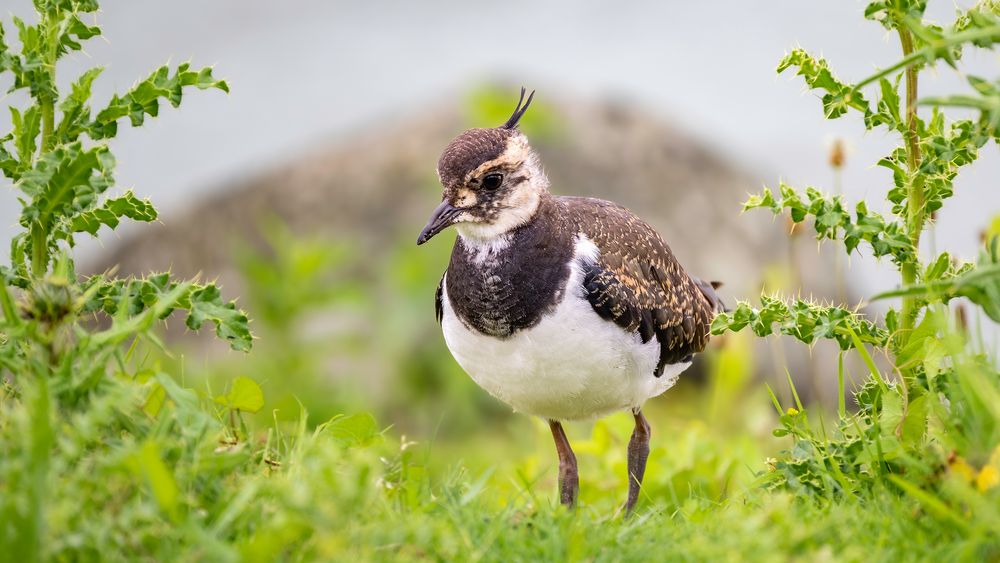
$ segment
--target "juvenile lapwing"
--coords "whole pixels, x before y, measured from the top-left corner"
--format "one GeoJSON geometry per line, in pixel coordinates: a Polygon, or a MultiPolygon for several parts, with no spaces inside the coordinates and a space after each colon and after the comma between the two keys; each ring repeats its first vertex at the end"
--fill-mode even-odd
{"type": "Polygon", "coordinates": [[[558,451],[560,499],[566,506],[575,504],[579,487],[576,460],[560,422],[569,420],[592,419],[625,409],[631,410],[636,424],[628,446],[629,493],[624,509],[630,513],[637,500],[649,450],[650,427],[640,409],[645,402],[669,389],[709,340],[710,323],[721,305],[713,286],[687,274],[655,230],[623,206],[597,199],[551,195],[539,158],[517,126],[534,97],[521,98],[509,119],[499,127],[467,130],[447,145],[437,165],[444,196],[416,241],[420,245],[453,224],[458,232],[448,267],[436,290],[436,314],[451,354],[476,383],[515,410],[547,419],[558,451]]]}

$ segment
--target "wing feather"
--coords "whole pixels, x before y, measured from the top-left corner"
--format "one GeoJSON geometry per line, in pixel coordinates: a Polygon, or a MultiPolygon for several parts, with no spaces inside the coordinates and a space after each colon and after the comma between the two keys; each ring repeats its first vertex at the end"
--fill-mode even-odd
{"type": "Polygon", "coordinates": [[[587,198],[559,198],[578,229],[598,247],[598,260],[586,267],[583,283],[589,302],[597,314],[628,331],[637,333],[643,342],[656,338],[660,346],[660,355],[655,375],[660,376],[665,365],[689,360],[693,354],[702,351],[708,342],[711,322],[721,304],[712,286],[688,275],[653,228],[625,208],[609,202],[587,198]]]}
{"type": "Polygon", "coordinates": [[[446,273],[445,275],[443,275],[437,286],[435,293],[435,317],[437,322],[441,324],[443,317],[443,303],[442,298],[444,282],[446,273]]]}

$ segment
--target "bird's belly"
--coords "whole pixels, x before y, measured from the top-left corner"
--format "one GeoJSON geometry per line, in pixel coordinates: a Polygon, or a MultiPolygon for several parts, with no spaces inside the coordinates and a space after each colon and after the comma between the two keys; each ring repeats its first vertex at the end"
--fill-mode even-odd
{"type": "Polygon", "coordinates": [[[572,276],[566,287],[580,289],[566,292],[564,299],[535,325],[503,339],[483,334],[468,327],[459,319],[444,296],[442,325],[446,344],[457,361],[476,383],[517,411],[555,420],[591,419],[616,411],[640,406],[648,399],[669,389],[690,363],[668,365],[659,379],[653,375],[659,355],[659,347],[655,339],[643,344],[637,334],[629,334],[613,323],[600,318],[583,295],[583,289],[572,276]]]}

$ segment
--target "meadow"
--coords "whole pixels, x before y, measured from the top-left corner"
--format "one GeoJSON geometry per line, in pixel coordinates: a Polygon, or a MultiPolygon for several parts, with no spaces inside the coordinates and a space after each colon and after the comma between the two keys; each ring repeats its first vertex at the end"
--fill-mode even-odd
{"type": "Polygon", "coordinates": [[[94,0],[35,0],[37,19],[4,21],[0,41],[0,78],[29,102],[11,106],[13,129],[0,138],[0,169],[21,198],[20,230],[0,274],[0,551],[18,560],[349,560],[590,561],[677,560],[1000,561],[1000,369],[976,325],[1000,321],[1000,233],[987,224],[979,260],[967,263],[921,244],[936,211],[947,205],[957,173],[1000,142],[1000,82],[968,75],[969,91],[926,99],[918,91],[921,72],[960,70],[963,49],[992,49],[1000,40],[1000,4],[984,1],[941,26],[922,19],[926,1],[871,1],[864,12],[874,29],[899,39],[900,61],[852,82],[838,77],[827,61],[799,48],[778,63],[778,73],[794,73],[819,96],[820,109],[829,119],[855,119],[900,141],[877,165],[885,169],[884,202],[866,202],[781,183],[729,205],[737,222],[740,210],[774,215],[857,259],[885,260],[899,272],[899,285],[864,301],[888,303],[887,313],[793,297],[796,287],[735,302],[713,322],[714,344],[699,360],[703,376],[689,378],[645,409],[653,427],[652,450],[638,510],[628,519],[620,512],[626,489],[625,449],[632,422],[627,413],[568,427],[580,462],[581,504],[572,511],[556,499],[556,458],[544,422],[512,414],[478,388],[454,364],[433,326],[433,295],[448,244],[415,250],[409,240],[375,269],[377,284],[354,278],[359,258],[341,241],[295,236],[282,224],[263,225],[268,251],[234,248],[245,289],[238,297],[212,283],[153,273],[141,278],[77,274],[74,241],[119,227],[123,221],[150,222],[159,218],[152,202],[116,187],[110,141],[122,126],[140,127],[152,116],[164,119],[190,95],[223,95],[230,87],[207,67],[164,65],[105,103],[90,99],[98,67],[65,83],[56,79],[57,61],[100,36],[94,0]],[[836,404],[802,404],[791,371],[780,386],[765,385],[755,371],[754,340],[781,336],[785,346],[833,346],[840,361],[818,367],[818,376],[837,382],[836,404]],[[233,352],[201,359],[164,335],[167,321],[227,345],[233,352]],[[384,373],[393,390],[378,392],[354,373],[330,378],[329,355],[384,373]],[[312,319],[333,312],[349,321],[324,331],[312,319]]]}

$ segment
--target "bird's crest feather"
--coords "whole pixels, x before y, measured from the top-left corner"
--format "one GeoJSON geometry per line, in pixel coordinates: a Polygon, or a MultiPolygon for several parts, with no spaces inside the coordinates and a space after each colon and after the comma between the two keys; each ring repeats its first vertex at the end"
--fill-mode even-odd
{"type": "Polygon", "coordinates": [[[526,89],[522,86],[518,103],[510,118],[499,128],[503,129],[512,130],[516,129],[521,118],[527,110],[532,101],[535,91],[533,90],[528,96],[527,100],[525,102],[525,97],[526,89]]]}

